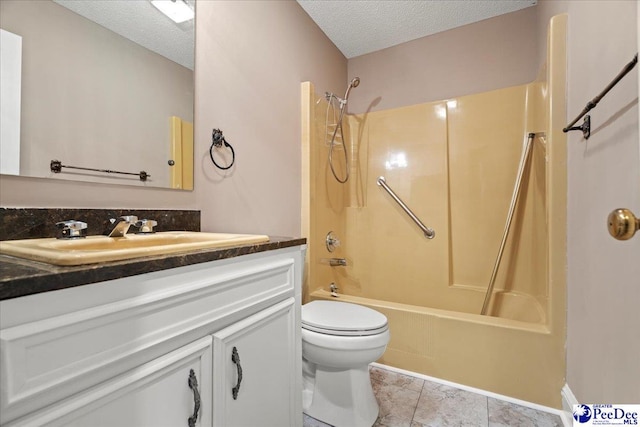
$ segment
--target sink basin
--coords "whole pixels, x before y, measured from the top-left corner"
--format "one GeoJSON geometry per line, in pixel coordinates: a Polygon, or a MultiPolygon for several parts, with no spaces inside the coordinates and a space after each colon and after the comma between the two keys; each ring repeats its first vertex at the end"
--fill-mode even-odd
{"type": "Polygon", "coordinates": [[[124,237],[116,238],[105,236],[90,236],[80,239],[59,239],[51,238],[5,241],[0,242],[0,253],[56,265],[70,266],[120,260],[146,256],[170,254],[201,249],[227,247],[268,241],[269,237],[265,235],[232,234],[197,232],[174,231],[149,234],[129,234],[124,237]]]}

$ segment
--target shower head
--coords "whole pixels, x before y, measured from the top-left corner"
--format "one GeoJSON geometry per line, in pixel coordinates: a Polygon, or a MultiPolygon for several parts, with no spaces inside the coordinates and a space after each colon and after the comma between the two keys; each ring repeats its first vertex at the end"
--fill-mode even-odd
{"type": "Polygon", "coordinates": [[[357,87],[360,83],[360,78],[358,77],[356,77],[351,80],[345,93],[344,99],[344,103],[346,104],[351,89],[357,87]]]}

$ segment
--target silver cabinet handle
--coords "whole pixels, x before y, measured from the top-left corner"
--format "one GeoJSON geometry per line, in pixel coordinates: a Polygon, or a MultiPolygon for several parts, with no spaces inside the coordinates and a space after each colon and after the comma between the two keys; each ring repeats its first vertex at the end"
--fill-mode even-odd
{"type": "Polygon", "coordinates": [[[237,398],[240,387],[242,380],[242,369],[238,352],[236,347],[234,346],[232,350],[232,363],[236,364],[237,370],[237,384],[232,389],[232,395],[234,400],[237,400],[237,398]]]}
{"type": "Polygon", "coordinates": [[[193,415],[188,418],[188,427],[195,427],[197,421],[198,415],[200,409],[201,401],[200,394],[198,390],[198,386],[197,379],[195,373],[193,369],[191,369],[189,374],[188,383],[189,388],[192,389],[194,396],[194,410],[193,415]]]}

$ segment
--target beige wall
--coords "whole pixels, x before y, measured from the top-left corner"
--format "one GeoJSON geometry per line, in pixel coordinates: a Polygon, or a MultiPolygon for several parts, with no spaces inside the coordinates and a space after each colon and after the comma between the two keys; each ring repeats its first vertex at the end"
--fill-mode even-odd
{"type": "MultiPolygon", "coordinates": [[[[635,69],[612,90],[591,113],[593,133],[587,142],[578,131],[570,133],[567,143],[568,161],[568,291],[567,382],[579,402],[640,403],[640,365],[637,358],[640,353],[640,311],[637,306],[640,299],[640,236],[625,242],[614,241],[607,233],[606,220],[609,211],[619,207],[627,207],[640,214],[640,172],[638,133],[638,76],[635,69]]],[[[546,28],[549,16],[566,11],[569,17],[568,50],[568,120],[572,120],[592,98],[596,96],[637,52],[637,1],[550,1],[544,0],[538,3],[539,32],[546,28]]]]}
{"type": "MultiPolygon", "coordinates": [[[[361,85],[350,94],[349,111],[355,113],[380,110],[444,99],[529,83],[535,79],[539,65],[536,55],[537,38],[536,19],[536,7],[530,8],[482,21],[351,59],[348,64],[349,77],[360,76],[361,85]]],[[[544,36],[541,42],[546,45],[544,36]]]]}
{"type": "Polygon", "coordinates": [[[203,210],[202,227],[206,230],[253,232],[281,235],[300,235],[301,167],[300,82],[313,80],[318,91],[338,91],[346,83],[346,60],[296,2],[288,1],[198,2],[197,40],[199,49],[196,53],[196,118],[195,137],[196,167],[195,184],[199,207],[203,210]],[[215,170],[208,157],[211,129],[215,127],[221,128],[227,140],[235,147],[237,163],[229,174],[215,170]]]}
{"type": "Polygon", "coordinates": [[[195,192],[187,192],[4,176],[0,180],[0,205],[7,207],[82,207],[93,208],[110,207],[176,209],[202,209],[202,230],[213,231],[237,231],[296,236],[300,231],[300,81],[313,80],[318,90],[339,92],[345,86],[347,61],[311,20],[297,3],[292,1],[198,1],[197,6],[196,41],[195,192]],[[207,155],[213,127],[221,128],[237,153],[237,163],[227,175],[215,171],[207,155]]]}

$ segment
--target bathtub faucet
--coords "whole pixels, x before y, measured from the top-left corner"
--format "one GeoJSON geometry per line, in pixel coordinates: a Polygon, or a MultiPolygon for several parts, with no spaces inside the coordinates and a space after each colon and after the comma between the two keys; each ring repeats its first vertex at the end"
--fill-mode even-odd
{"type": "Polygon", "coordinates": [[[330,290],[331,296],[336,298],[338,297],[338,293],[337,292],[339,288],[338,287],[333,281],[330,285],[330,290]]]}
{"type": "Polygon", "coordinates": [[[333,267],[334,266],[347,266],[347,262],[346,259],[342,258],[330,258],[329,261],[329,265],[333,267]]]}

